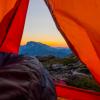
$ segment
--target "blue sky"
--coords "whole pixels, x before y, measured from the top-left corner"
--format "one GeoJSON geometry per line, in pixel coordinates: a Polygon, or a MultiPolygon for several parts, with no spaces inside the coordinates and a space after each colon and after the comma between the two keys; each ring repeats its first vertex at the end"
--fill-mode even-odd
{"type": "Polygon", "coordinates": [[[26,21],[25,25],[24,32],[21,44],[25,44],[28,41],[35,41],[40,42],[53,46],[65,47],[67,46],[64,39],[63,38],[57,29],[50,14],[48,9],[45,4],[43,0],[30,0],[30,2],[27,15],[26,21]]]}

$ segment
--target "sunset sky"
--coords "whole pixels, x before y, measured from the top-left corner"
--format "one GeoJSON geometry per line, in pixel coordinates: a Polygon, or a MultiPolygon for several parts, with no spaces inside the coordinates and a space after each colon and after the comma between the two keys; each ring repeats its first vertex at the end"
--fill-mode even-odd
{"type": "Polygon", "coordinates": [[[43,1],[44,0],[30,0],[30,3],[28,11],[25,25],[23,37],[21,44],[22,45],[26,44],[29,41],[34,41],[43,43],[51,46],[60,47],[67,47],[67,45],[65,41],[57,29],[49,12],[48,9],[43,1]]]}

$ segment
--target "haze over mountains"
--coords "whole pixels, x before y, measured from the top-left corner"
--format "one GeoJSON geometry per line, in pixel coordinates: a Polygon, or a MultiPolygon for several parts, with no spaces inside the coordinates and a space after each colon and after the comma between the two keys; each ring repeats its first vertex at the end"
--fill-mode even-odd
{"type": "Polygon", "coordinates": [[[48,56],[53,56],[61,58],[63,58],[72,54],[72,51],[68,48],[63,48],[53,47],[43,44],[39,42],[28,42],[27,44],[20,47],[19,54],[31,56],[41,56],[39,57],[48,56]]]}

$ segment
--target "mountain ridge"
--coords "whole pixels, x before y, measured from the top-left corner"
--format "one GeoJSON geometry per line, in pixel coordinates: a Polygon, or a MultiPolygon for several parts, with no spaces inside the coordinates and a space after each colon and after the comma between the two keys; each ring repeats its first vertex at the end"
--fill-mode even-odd
{"type": "Polygon", "coordinates": [[[51,55],[57,57],[63,58],[72,54],[72,51],[68,48],[64,48],[60,47],[62,48],[56,47],[52,47],[42,43],[38,42],[37,42],[29,41],[31,42],[27,42],[27,44],[22,46],[20,46],[19,54],[31,56],[50,56],[51,55]]]}

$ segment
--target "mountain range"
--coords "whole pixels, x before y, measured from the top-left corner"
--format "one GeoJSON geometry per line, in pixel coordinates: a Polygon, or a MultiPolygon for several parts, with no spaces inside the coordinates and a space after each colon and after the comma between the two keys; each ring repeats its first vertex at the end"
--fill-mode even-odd
{"type": "Polygon", "coordinates": [[[22,46],[20,46],[19,54],[24,55],[33,56],[37,56],[41,57],[46,56],[53,56],[61,58],[63,58],[67,56],[69,56],[73,53],[72,52],[69,48],[64,48],[52,47],[45,44],[43,44],[39,42],[35,42],[31,41],[33,42],[29,41],[31,42],[27,42],[27,44],[22,46]]]}

